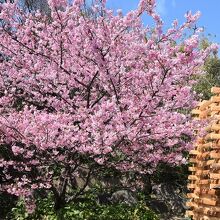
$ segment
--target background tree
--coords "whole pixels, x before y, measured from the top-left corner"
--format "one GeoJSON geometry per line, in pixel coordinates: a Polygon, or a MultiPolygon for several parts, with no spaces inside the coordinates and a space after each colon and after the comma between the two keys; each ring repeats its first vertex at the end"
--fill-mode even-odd
{"type": "MultiPolygon", "coordinates": [[[[220,61],[218,55],[218,51],[214,51],[213,53],[209,55],[208,59],[207,59],[203,68],[204,68],[204,74],[201,74],[203,75],[197,77],[197,83],[195,86],[195,90],[199,96],[200,99],[210,99],[211,97],[211,87],[216,86],[220,86],[220,61]]],[[[205,38],[201,40],[201,48],[203,49],[207,48],[211,43],[208,41],[209,40],[205,38]]]]}

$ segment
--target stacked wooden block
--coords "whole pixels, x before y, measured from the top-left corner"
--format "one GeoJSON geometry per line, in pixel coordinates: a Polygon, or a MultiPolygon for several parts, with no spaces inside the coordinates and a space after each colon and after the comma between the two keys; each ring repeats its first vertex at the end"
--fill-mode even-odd
{"type": "Polygon", "coordinates": [[[191,165],[189,169],[191,173],[188,178],[189,180],[188,188],[190,192],[187,196],[188,200],[187,205],[189,209],[186,214],[189,217],[196,220],[220,220],[220,88],[214,87],[212,89],[213,96],[210,100],[201,102],[197,108],[192,112],[197,118],[199,122],[207,120],[208,126],[206,124],[206,131],[205,135],[198,137],[194,145],[194,149],[190,153],[190,161],[191,165]]]}

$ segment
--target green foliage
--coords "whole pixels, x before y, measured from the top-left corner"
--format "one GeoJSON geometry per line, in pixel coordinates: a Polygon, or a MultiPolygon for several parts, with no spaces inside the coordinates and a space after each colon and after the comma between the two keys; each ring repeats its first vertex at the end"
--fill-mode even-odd
{"type": "Polygon", "coordinates": [[[44,199],[39,199],[37,202],[37,208],[34,214],[29,214],[25,211],[24,202],[20,200],[15,208],[13,208],[11,213],[8,219],[25,220],[37,220],[41,219],[46,220],[73,220],[71,219],[78,220],[111,220],[159,220],[155,213],[154,213],[147,207],[143,201],[139,202],[138,204],[133,206],[129,206],[125,204],[114,204],[102,205],[98,203],[96,198],[91,194],[82,202],[78,202],[72,203],[66,206],[57,213],[53,212],[53,199],[50,195],[49,197],[44,199]]]}
{"type": "Polygon", "coordinates": [[[65,219],[69,219],[90,220],[126,220],[156,220],[158,219],[154,213],[147,208],[144,204],[145,203],[140,203],[135,206],[131,207],[127,205],[123,204],[105,205],[101,205],[93,204],[93,202],[89,203],[78,203],[74,208],[74,209],[70,206],[65,208],[64,220],[65,219]]]}
{"type": "Polygon", "coordinates": [[[7,220],[11,219],[22,220],[35,220],[40,219],[51,220],[55,220],[57,219],[56,215],[54,211],[53,205],[52,198],[51,196],[48,196],[48,198],[40,199],[37,200],[37,208],[34,214],[28,214],[25,207],[24,201],[21,199],[19,200],[14,208],[12,208],[11,212],[8,214],[7,219],[7,220]]]}
{"type": "Polygon", "coordinates": [[[206,73],[198,78],[198,82],[195,87],[195,92],[196,90],[197,94],[201,94],[201,98],[204,99],[209,99],[211,96],[211,87],[216,86],[220,86],[220,62],[219,58],[215,57],[212,57],[207,60],[207,61],[204,68],[206,73]]]}
{"type": "MultiPolygon", "coordinates": [[[[212,53],[206,61],[205,64],[204,68],[205,74],[202,75],[197,78],[197,83],[194,88],[194,89],[198,95],[199,94],[201,99],[210,99],[211,95],[211,88],[214,86],[220,86],[220,60],[217,55],[217,51],[212,53]]],[[[207,40],[209,39],[203,39],[200,45],[202,49],[206,49],[210,44],[211,43],[207,40]]]]}

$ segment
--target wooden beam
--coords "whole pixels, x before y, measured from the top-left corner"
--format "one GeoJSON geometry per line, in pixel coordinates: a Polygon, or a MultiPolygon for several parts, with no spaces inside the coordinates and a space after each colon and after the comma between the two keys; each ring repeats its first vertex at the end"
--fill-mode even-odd
{"type": "Polygon", "coordinates": [[[199,110],[203,111],[204,110],[212,103],[214,102],[212,100],[206,101],[208,100],[205,100],[200,104],[199,109],[199,110]]]}
{"type": "MultiPolygon", "coordinates": [[[[218,102],[216,103],[220,102],[220,97],[218,96],[212,96],[210,100],[211,103],[210,104],[214,102],[218,102]]],[[[200,110],[201,110],[201,109],[200,108],[200,110]]]]}
{"type": "Polygon", "coordinates": [[[211,92],[215,94],[219,94],[220,92],[220,87],[212,87],[211,90],[211,92]]]}

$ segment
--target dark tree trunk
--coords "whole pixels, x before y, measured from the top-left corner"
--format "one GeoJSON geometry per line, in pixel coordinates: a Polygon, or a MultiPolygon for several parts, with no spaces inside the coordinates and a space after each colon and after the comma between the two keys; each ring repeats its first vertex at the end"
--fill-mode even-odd
{"type": "Polygon", "coordinates": [[[144,186],[143,191],[145,195],[150,195],[152,193],[152,189],[151,176],[149,175],[145,175],[142,177],[144,182],[144,186]]]}
{"type": "Polygon", "coordinates": [[[56,197],[58,198],[55,198],[54,210],[57,212],[65,206],[65,200],[62,198],[60,197],[56,197]]]}

